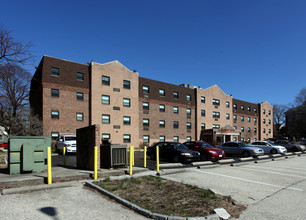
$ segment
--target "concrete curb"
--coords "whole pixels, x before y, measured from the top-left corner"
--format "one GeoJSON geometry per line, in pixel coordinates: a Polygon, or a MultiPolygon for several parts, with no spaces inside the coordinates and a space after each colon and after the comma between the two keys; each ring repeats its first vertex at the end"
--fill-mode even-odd
{"type": "Polygon", "coordinates": [[[158,220],[206,220],[204,219],[211,220],[219,220],[219,218],[217,214],[213,214],[205,217],[188,217],[170,216],[164,215],[157,213],[153,213],[150,211],[140,207],[116,195],[94,184],[95,180],[90,180],[92,181],[85,181],[85,186],[87,186],[98,191],[102,194],[129,208],[142,215],[148,218],[150,218],[158,220]]]}
{"type": "Polygon", "coordinates": [[[6,195],[22,193],[45,190],[61,188],[73,187],[73,184],[69,183],[71,184],[64,183],[65,184],[61,183],[57,184],[43,185],[35,186],[31,186],[16,188],[7,189],[3,189],[2,194],[2,195],[6,195]]]}

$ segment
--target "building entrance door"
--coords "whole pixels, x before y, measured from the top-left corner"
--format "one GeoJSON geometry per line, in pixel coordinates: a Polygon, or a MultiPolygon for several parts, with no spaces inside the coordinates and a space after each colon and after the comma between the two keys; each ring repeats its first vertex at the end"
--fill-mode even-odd
{"type": "Polygon", "coordinates": [[[225,135],[225,141],[227,142],[231,141],[231,135],[225,135]]]}

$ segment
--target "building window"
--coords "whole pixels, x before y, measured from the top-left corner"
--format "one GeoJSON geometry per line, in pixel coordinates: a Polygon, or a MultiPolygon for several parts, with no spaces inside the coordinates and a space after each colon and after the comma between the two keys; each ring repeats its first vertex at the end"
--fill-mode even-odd
{"type": "Polygon", "coordinates": [[[50,74],[53,76],[57,76],[58,78],[59,74],[59,68],[52,67],[51,70],[52,73],[50,74]]]}
{"type": "Polygon", "coordinates": [[[51,118],[55,119],[59,119],[59,111],[56,110],[52,110],[51,113],[51,118]]]}
{"type": "Polygon", "coordinates": [[[179,122],[178,121],[174,121],[173,124],[173,128],[175,128],[175,129],[179,128],[179,122]]]}
{"type": "Polygon", "coordinates": [[[241,116],[241,121],[244,121],[244,116],[241,116]]]}
{"type": "Polygon", "coordinates": [[[144,135],[143,138],[143,143],[149,143],[150,141],[150,136],[148,135],[144,135]]]}
{"type": "Polygon", "coordinates": [[[263,129],[263,133],[266,133],[266,129],[264,127],[263,129]]]}
{"type": "Polygon", "coordinates": [[[102,114],[102,123],[105,124],[110,124],[110,115],[106,114],[102,114]]]}
{"type": "Polygon", "coordinates": [[[201,112],[201,116],[204,117],[205,115],[205,110],[202,109],[201,112]]]}
{"type": "Polygon", "coordinates": [[[244,138],[241,138],[241,141],[244,141],[244,138]]]}
{"type": "Polygon", "coordinates": [[[226,119],[230,119],[230,114],[228,112],[226,115],[226,119]]]}
{"type": "Polygon", "coordinates": [[[205,103],[205,97],[203,96],[201,96],[201,103],[205,103]]]}
{"type": "Polygon", "coordinates": [[[249,126],[248,128],[248,132],[251,132],[251,130],[249,126]]]}
{"type": "Polygon", "coordinates": [[[83,117],[83,113],[77,113],[76,118],[77,121],[83,121],[84,120],[83,117]]]}
{"type": "Polygon", "coordinates": [[[237,126],[234,126],[234,129],[237,130],[237,126]]]}
{"type": "Polygon", "coordinates": [[[187,141],[191,141],[191,136],[187,136],[186,139],[187,141]]]}
{"type": "Polygon", "coordinates": [[[102,85],[110,85],[110,77],[106,76],[102,76],[102,85]]]}
{"type": "Polygon", "coordinates": [[[192,109],[188,108],[186,110],[187,115],[191,115],[191,110],[192,109]]]}
{"type": "Polygon", "coordinates": [[[269,109],[268,114],[271,115],[271,110],[270,111],[269,109]]]}
{"type": "Polygon", "coordinates": [[[106,95],[102,95],[102,104],[110,104],[110,96],[106,95]]]}
{"type": "Polygon", "coordinates": [[[123,98],[123,106],[126,107],[130,107],[130,99],[128,98],[123,98]]]}
{"type": "Polygon", "coordinates": [[[244,107],[245,106],[241,105],[241,110],[244,111],[244,107]]]}
{"type": "Polygon", "coordinates": [[[201,123],[201,130],[205,130],[205,123],[201,123]]]}
{"type": "Polygon", "coordinates": [[[110,134],[108,133],[102,133],[102,140],[109,140],[110,138],[110,134]]]}
{"type": "Polygon", "coordinates": [[[251,110],[251,108],[249,107],[247,109],[249,113],[251,110]]]}
{"type": "Polygon", "coordinates": [[[266,114],[266,110],[264,108],[263,110],[263,114],[266,114]]]}
{"type": "Polygon", "coordinates": [[[57,89],[51,89],[51,97],[59,97],[59,90],[57,89]]]}
{"type": "Polygon", "coordinates": [[[149,86],[145,86],[145,85],[141,88],[143,88],[143,92],[144,94],[148,94],[149,92],[149,86]]]}
{"type": "Polygon", "coordinates": [[[220,112],[213,112],[213,118],[220,118],[220,112]]]}
{"type": "Polygon", "coordinates": [[[257,113],[257,109],[255,108],[254,107],[254,112],[257,113]]]}
{"type": "Polygon", "coordinates": [[[124,134],[123,137],[123,142],[126,143],[130,143],[131,141],[131,135],[129,134],[124,134]]]}
{"type": "Polygon", "coordinates": [[[189,101],[191,101],[191,96],[187,94],[186,96],[186,100],[189,101]]]}
{"type": "Polygon", "coordinates": [[[230,107],[230,103],[228,102],[226,102],[226,107],[229,108],[230,107]]]}
{"type": "Polygon", "coordinates": [[[174,136],[173,139],[174,142],[179,142],[179,137],[178,136],[174,136]]]}
{"type": "Polygon", "coordinates": [[[191,123],[189,122],[186,123],[186,127],[189,131],[191,128],[191,123]]]}
{"type": "Polygon", "coordinates": [[[233,117],[234,122],[235,121],[237,121],[237,116],[235,114],[233,117]]]}
{"type": "Polygon", "coordinates": [[[175,114],[179,113],[179,108],[175,106],[173,108],[173,113],[177,113],[175,114]]]}
{"type": "Polygon", "coordinates": [[[143,110],[149,110],[149,103],[147,102],[143,102],[143,110]]]}
{"type": "Polygon", "coordinates": [[[58,140],[59,138],[59,132],[51,132],[51,136],[52,140],[58,140]]]}
{"type": "Polygon", "coordinates": [[[218,124],[213,124],[213,128],[216,129],[220,129],[220,125],[218,124]]]}
{"type": "Polygon", "coordinates": [[[257,133],[257,128],[254,128],[254,133],[257,133]]]}
{"type": "Polygon", "coordinates": [[[159,128],[165,128],[165,121],[164,120],[160,120],[159,123],[159,128]]]}
{"type": "Polygon", "coordinates": [[[220,105],[220,100],[218,99],[213,99],[213,105],[218,106],[220,105]]]}
{"type": "Polygon", "coordinates": [[[241,132],[244,132],[244,127],[241,127],[241,132]]]}
{"type": "Polygon", "coordinates": [[[165,136],[160,136],[159,139],[160,142],[165,142],[165,136]]]}
{"type": "Polygon", "coordinates": [[[263,124],[267,123],[266,122],[265,118],[264,120],[263,118],[263,124]]]}
{"type": "Polygon", "coordinates": [[[237,105],[235,104],[233,104],[233,108],[236,109],[237,109],[237,105]]]}
{"type": "Polygon", "coordinates": [[[254,123],[256,124],[257,123],[257,119],[255,117],[254,119],[254,123]]]}
{"type": "Polygon", "coordinates": [[[128,116],[123,116],[123,124],[126,125],[130,125],[131,123],[131,118],[128,116]]]}
{"type": "Polygon", "coordinates": [[[248,137],[247,142],[250,142],[250,138],[249,139],[248,137]]]}
{"type": "Polygon", "coordinates": [[[251,119],[249,118],[251,117],[248,117],[248,121],[249,123],[251,119]]]}
{"type": "Polygon", "coordinates": [[[77,80],[82,81],[84,81],[84,74],[83,73],[77,72],[77,80]]]}
{"type": "Polygon", "coordinates": [[[268,123],[269,124],[271,124],[271,120],[269,118],[268,123]]]}
{"type": "Polygon", "coordinates": [[[123,88],[128,89],[130,89],[131,82],[127,80],[123,80],[123,88]]]}
{"type": "Polygon", "coordinates": [[[173,92],[173,98],[178,99],[179,97],[179,93],[177,92],[173,92]]]}
{"type": "Polygon", "coordinates": [[[84,100],[84,94],[83,93],[77,92],[76,95],[76,99],[82,101],[84,100]]]}
{"type": "Polygon", "coordinates": [[[143,126],[145,127],[149,127],[149,119],[143,119],[143,126]]]}
{"type": "Polygon", "coordinates": [[[236,141],[237,141],[237,138],[235,136],[233,140],[236,141]]]}
{"type": "Polygon", "coordinates": [[[268,133],[271,134],[271,129],[270,130],[269,128],[268,133]]]}
{"type": "Polygon", "coordinates": [[[165,96],[165,90],[163,89],[159,89],[159,95],[161,96],[165,96]]]}
{"type": "Polygon", "coordinates": [[[165,112],[165,105],[161,104],[159,106],[159,111],[161,112],[165,112]]]}

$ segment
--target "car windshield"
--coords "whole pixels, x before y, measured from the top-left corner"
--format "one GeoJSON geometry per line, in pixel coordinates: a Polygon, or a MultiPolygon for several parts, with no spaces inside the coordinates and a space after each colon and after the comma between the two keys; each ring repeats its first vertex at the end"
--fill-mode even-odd
{"type": "Polygon", "coordinates": [[[76,140],[76,137],[70,136],[72,137],[65,137],[65,141],[72,141],[76,140]]]}
{"type": "Polygon", "coordinates": [[[275,143],[271,141],[267,141],[269,144],[275,146],[276,144],[275,143]]]}
{"type": "Polygon", "coordinates": [[[204,142],[200,142],[198,143],[201,148],[212,148],[214,147],[209,144],[204,142]]]}
{"type": "Polygon", "coordinates": [[[174,149],[188,149],[185,145],[178,143],[172,143],[171,146],[173,146],[174,149]]]}

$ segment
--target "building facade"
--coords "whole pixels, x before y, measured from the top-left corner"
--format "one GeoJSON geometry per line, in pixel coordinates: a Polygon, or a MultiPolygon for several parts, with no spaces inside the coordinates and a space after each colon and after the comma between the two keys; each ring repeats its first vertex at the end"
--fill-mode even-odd
{"type": "Polygon", "coordinates": [[[187,84],[175,85],[141,77],[136,71],[131,71],[117,61],[101,64],[93,62],[87,65],[56,58],[44,56],[41,61],[31,81],[30,104],[35,113],[39,115],[43,122],[43,135],[50,136],[54,139],[58,138],[60,133],[75,133],[76,129],[99,123],[101,130],[101,138],[110,139],[112,143],[138,147],[148,146],[159,141],[173,141],[182,142],[190,140],[205,140],[217,144],[227,141],[241,140],[247,142],[267,139],[273,137],[273,110],[271,105],[267,102],[256,104],[234,99],[229,95],[225,94],[217,85],[204,89],[187,84]]]}

